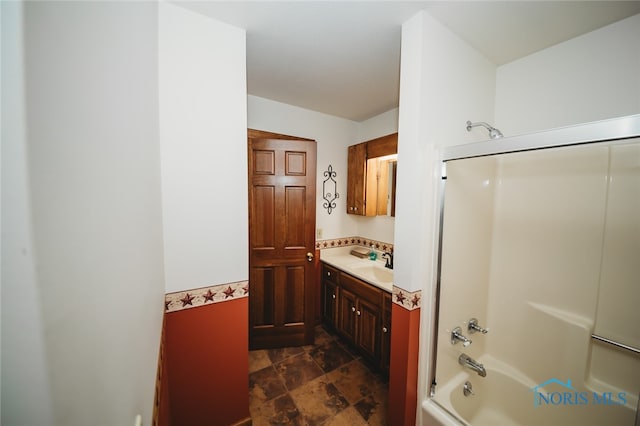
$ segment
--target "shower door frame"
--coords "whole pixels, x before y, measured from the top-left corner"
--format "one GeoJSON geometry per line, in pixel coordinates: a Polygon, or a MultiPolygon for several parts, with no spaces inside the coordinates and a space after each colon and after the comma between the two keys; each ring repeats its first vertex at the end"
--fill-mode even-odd
{"type": "Polygon", "coordinates": [[[443,220],[445,203],[446,175],[446,162],[455,160],[537,150],[597,143],[620,143],[627,139],[640,138],[640,114],[559,128],[529,134],[455,146],[443,147],[441,151],[441,165],[442,173],[439,188],[438,222],[437,267],[435,288],[431,304],[432,320],[429,329],[430,336],[427,351],[429,355],[428,398],[433,399],[436,392],[437,343],[439,319],[442,254],[442,247],[444,228],[443,220]]]}

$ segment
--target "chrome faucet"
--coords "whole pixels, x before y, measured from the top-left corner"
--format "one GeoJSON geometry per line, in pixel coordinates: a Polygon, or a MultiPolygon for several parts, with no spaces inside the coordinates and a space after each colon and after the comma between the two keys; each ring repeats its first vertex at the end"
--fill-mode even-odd
{"type": "Polygon", "coordinates": [[[488,328],[484,328],[480,326],[477,318],[471,318],[468,323],[468,332],[471,334],[478,332],[484,334],[488,333],[489,329],[488,328]]]}
{"type": "Polygon", "coordinates": [[[393,253],[389,252],[384,252],[382,256],[383,258],[386,257],[385,267],[391,269],[393,269],[393,253]]]}
{"type": "Polygon", "coordinates": [[[459,356],[459,364],[469,368],[474,371],[478,373],[478,375],[482,377],[486,377],[486,371],[483,365],[473,359],[464,353],[459,356]]]}
{"type": "Polygon", "coordinates": [[[469,346],[472,342],[471,340],[466,337],[462,334],[462,329],[459,327],[455,327],[451,332],[451,344],[454,345],[459,341],[461,341],[464,347],[465,347],[469,346]]]}

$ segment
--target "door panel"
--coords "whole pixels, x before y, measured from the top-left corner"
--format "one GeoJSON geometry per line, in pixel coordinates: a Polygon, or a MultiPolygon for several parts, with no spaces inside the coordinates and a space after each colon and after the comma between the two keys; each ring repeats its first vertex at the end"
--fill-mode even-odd
{"type": "Polygon", "coordinates": [[[251,278],[251,282],[254,283],[253,289],[253,293],[250,298],[250,304],[251,322],[257,326],[272,326],[275,322],[275,318],[273,309],[275,296],[275,272],[274,268],[256,268],[252,271],[251,278]]]}
{"type": "Polygon", "coordinates": [[[304,212],[306,195],[304,187],[285,187],[285,238],[284,245],[285,249],[305,248],[305,222],[306,212],[304,212]]]}
{"type": "Polygon", "coordinates": [[[378,351],[380,327],[380,319],[379,306],[373,304],[361,298],[359,302],[357,313],[359,317],[359,324],[357,336],[357,345],[371,360],[375,360],[378,356],[378,351]]]}
{"type": "Polygon", "coordinates": [[[253,193],[253,197],[251,201],[251,206],[254,211],[252,215],[256,219],[253,223],[253,232],[251,236],[255,248],[275,248],[275,188],[272,186],[255,186],[253,193]]]}
{"type": "Polygon", "coordinates": [[[250,345],[252,349],[302,345],[313,343],[314,330],[315,272],[313,257],[308,258],[307,253],[315,253],[315,211],[316,141],[274,138],[273,133],[262,139],[259,132],[250,131],[248,141],[249,157],[249,261],[250,275],[249,291],[250,307],[250,345]]]}
{"type": "Polygon", "coordinates": [[[289,267],[287,270],[287,278],[285,292],[285,318],[284,322],[285,326],[304,323],[304,304],[298,302],[305,299],[305,289],[304,284],[305,280],[304,273],[305,275],[304,266],[299,266],[297,267],[289,267]]]}
{"type": "Polygon", "coordinates": [[[343,288],[339,291],[338,316],[338,331],[351,340],[355,341],[356,335],[356,295],[343,288]]]}

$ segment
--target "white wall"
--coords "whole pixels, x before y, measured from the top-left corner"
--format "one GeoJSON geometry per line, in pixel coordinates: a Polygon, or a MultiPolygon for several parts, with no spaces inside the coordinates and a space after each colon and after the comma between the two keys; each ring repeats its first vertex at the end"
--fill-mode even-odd
{"type": "Polygon", "coordinates": [[[1,54],[2,100],[1,127],[2,148],[1,159],[2,206],[1,281],[2,286],[1,327],[1,404],[2,409],[0,423],[7,426],[53,424],[53,415],[47,370],[40,295],[36,274],[28,182],[24,87],[22,2],[1,2],[0,6],[2,37],[1,54]]]}
{"type": "Polygon", "coordinates": [[[162,163],[162,211],[163,215],[166,292],[172,292],[231,282],[246,280],[248,272],[248,224],[246,121],[246,68],[245,59],[246,39],[244,30],[216,21],[178,6],[162,2],[159,6],[159,44],[160,132],[162,163]]]}
{"type": "MultiPolygon", "coordinates": [[[[42,309],[42,325],[55,425],[130,425],[139,412],[147,423],[151,420],[164,296],[157,99],[157,6],[153,3],[108,3],[26,2],[24,6],[27,155],[28,188],[17,188],[30,198],[37,274],[36,281],[42,309]]],[[[33,286],[26,282],[27,300],[17,297],[11,302],[21,305],[33,301],[33,286]]],[[[25,413],[18,413],[16,424],[32,424],[25,413]]],[[[9,324],[12,333],[23,333],[23,323],[9,324]]],[[[25,403],[35,410],[31,399],[25,403]]]]}
{"type": "Polygon", "coordinates": [[[466,131],[466,120],[491,122],[493,117],[495,77],[495,66],[427,13],[421,12],[403,24],[400,101],[397,203],[395,234],[396,250],[396,267],[393,274],[397,286],[415,292],[429,282],[434,272],[434,245],[437,239],[436,226],[436,210],[440,173],[438,147],[470,142],[486,137],[486,133],[477,135],[466,131]]]}
{"type": "Polygon", "coordinates": [[[515,135],[564,126],[640,113],[640,50],[638,46],[640,39],[640,13],[618,22],[499,67],[497,72],[495,124],[506,135],[515,135]]]}
{"type": "MultiPolygon", "coordinates": [[[[428,386],[426,382],[429,373],[428,352],[431,337],[430,328],[433,312],[431,308],[434,291],[436,268],[438,214],[437,210],[440,181],[439,147],[487,139],[486,133],[466,132],[466,120],[493,122],[495,82],[495,66],[427,13],[420,12],[402,25],[402,38],[397,203],[395,230],[395,256],[394,285],[409,291],[422,290],[421,326],[418,401],[422,401],[428,386]]],[[[417,424],[421,424],[421,411],[418,403],[417,424]]]]}
{"type": "Polygon", "coordinates": [[[357,142],[369,140],[382,136],[394,133],[398,131],[398,124],[399,108],[395,108],[386,112],[370,118],[364,121],[357,123],[357,142]]]}

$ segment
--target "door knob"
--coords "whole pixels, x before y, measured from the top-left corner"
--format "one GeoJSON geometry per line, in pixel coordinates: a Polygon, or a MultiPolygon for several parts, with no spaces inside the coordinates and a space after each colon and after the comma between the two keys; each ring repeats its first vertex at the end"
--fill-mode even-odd
{"type": "Polygon", "coordinates": [[[307,252],[306,257],[307,255],[307,259],[309,262],[313,261],[314,257],[314,254],[311,252],[307,252]]]}

